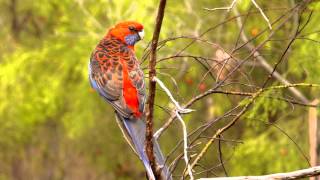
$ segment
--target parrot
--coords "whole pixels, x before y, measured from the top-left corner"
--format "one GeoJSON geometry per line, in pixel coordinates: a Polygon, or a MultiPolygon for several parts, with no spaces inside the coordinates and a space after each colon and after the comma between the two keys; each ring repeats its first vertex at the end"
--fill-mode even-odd
{"type": "MultiPolygon", "coordinates": [[[[144,108],[146,100],[146,88],[144,78],[144,73],[140,67],[140,63],[137,59],[134,46],[139,41],[143,39],[144,35],[144,28],[142,24],[134,21],[123,21],[110,28],[107,33],[97,45],[93,51],[90,58],[88,67],[89,77],[89,81],[93,89],[97,91],[100,96],[114,108],[116,120],[125,138],[133,150],[138,156],[144,165],[148,179],[156,179],[146,153],[144,149],[145,145],[145,136],[146,128],[144,108]]],[[[155,159],[157,164],[161,171],[160,175],[162,179],[172,179],[168,169],[165,165],[165,159],[156,140],[153,139],[155,159]]]]}

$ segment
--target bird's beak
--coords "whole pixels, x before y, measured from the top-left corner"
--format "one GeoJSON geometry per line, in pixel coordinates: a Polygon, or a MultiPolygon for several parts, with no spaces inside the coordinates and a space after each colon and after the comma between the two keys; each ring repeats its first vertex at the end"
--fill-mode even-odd
{"type": "Polygon", "coordinates": [[[141,40],[142,39],[144,38],[144,30],[140,31],[139,30],[138,34],[141,40]]]}

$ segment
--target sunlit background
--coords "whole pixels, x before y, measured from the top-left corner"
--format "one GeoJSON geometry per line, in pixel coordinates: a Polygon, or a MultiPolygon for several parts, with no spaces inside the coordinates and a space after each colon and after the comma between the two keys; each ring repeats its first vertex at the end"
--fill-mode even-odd
{"type": "MultiPolygon", "coordinates": [[[[115,121],[112,108],[90,88],[87,78],[87,63],[91,53],[97,43],[106,33],[108,28],[122,20],[133,20],[144,23],[146,38],[136,46],[137,58],[142,59],[144,51],[152,37],[158,1],[133,0],[35,0],[0,0],[0,167],[0,179],[42,180],[71,179],[77,180],[102,179],[145,179],[145,173],[142,165],[126,143],[115,121]]],[[[293,105],[286,102],[268,98],[259,98],[253,108],[233,127],[222,137],[233,141],[222,142],[222,148],[226,169],[229,175],[256,175],[294,170],[309,166],[302,154],[308,155],[308,107],[293,105]]],[[[221,0],[168,0],[160,40],[172,37],[184,36],[193,37],[233,16],[232,11],[207,11],[202,8],[226,7],[232,2],[221,0]]],[[[207,70],[193,58],[177,58],[158,63],[158,77],[163,80],[179,102],[185,103],[195,95],[204,92],[217,82],[206,74],[207,70]]],[[[319,42],[304,40],[296,40],[279,69],[282,74],[292,82],[320,83],[320,55],[319,42]]],[[[184,116],[189,132],[201,125],[222,115],[240,102],[245,97],[214,94],[193,105],[194,113],[184,116]]],[[[203,38],[217,44],[229,53],[235,46],[239,33],[235,18],[207,33],[203,38]]],[[[292,18],[272,37],[281,41],[269,41],[261,52],[272,66],[279,58],[287,45],[287,39],[292,33],[296,19],[292,18]]],[[[234,79],[244,84],[261,85],[269,74],[252,59],[234,79]]],[[[266,12],[271,21],[275,21],[284,11],[293,7],[299,0],[267,1],[257,1],[266,12]]],[[[173,106],[163,91],[157,91],[155,114],[156,130],[170,117],[168,113],[173,106]]],[[[213,169],[196,177],[225,176],[219,161],[216,142],[201,163],[205,167],[213,169]]],[[[176,122],[163,135],[159,141],[166,156],[182,138],[181,125],[176,122]]],[[[250,39],[267,28],[267,24],[258,12],[254,16],[248,16],[244,30],[250,39]]],[[[158,52],[158,59],[173,56],[189,43],[191,39],[180,39],[166,43],[158,52]]],[[[304,31],[307,38],[319,40],[319,34],[311,32],[319,31],[320,7],[319,3],[313,3],[308,8],[315,11],[308,26],[304,31]]],[[[214,57],[217,49],[214,45],[197,43],[186,49],[184,53],[195,56],[214,57]]],[[[248,0],[242,0],[236,7],[241,14],[250,11],[257,11],[248,0]]],[[[301,92],[311,100],[319,97],[319,89],[302,88],[301,92]]],[[[202,140],[211,135],[228,121],[221,121],[204,133],[202,140]]],[[[250,91],[252,87],[236,84],[224,90],[250,91]]],[[[181,175],[185,164],[181,160],[173,175],[181,175]]],[[[181,147],[168,159],[169,165],[182,151],[181,147]]],[[[240,49],[235,55],[240,58],[245,57],[247,49],[240,49]]],[[[252,40],[255,45],[261,42],[268,36],[268,32],[259,39],[252,40]]],[[[288,91],[278,91],[276,95],[291,96],[288,91]]],[[[190,155],[201,149],[204,143],[194,148],[190,155]]],[[[142,65],[147,73],[147,60],[142,65]]],[[[280,85],[275,79],[271,84],[280,85]]],[[[306,20],[307,14],[304,14],[302,20],[306,20]]],[[[205,170],[198,167],[198,172],[205,170]]]]}

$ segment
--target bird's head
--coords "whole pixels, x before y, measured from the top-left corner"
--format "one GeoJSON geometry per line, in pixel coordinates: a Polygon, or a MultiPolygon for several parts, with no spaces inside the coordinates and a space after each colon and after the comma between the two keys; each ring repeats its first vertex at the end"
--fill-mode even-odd
{"type": "Polygon", "coordinates": [[[114,37],[121,40],[123,42],[130,46],[134,46],[136,42],[137,42],[142,39],[143,39],[144,35],[143,25],[137,22],[133,21],[125,21],[119,23],[109,30],[107,37],[110,36],[114,37]]]}

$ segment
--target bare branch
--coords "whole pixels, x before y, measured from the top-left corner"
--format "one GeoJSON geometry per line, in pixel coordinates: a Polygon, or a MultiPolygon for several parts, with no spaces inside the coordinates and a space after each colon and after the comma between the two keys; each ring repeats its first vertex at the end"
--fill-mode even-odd
{"type": "MultiPolygon", "coordinates": [[[[288,80],[284,78],[281,74],[276,71],[273,72],[273,70],[273,68],[259,52],[251,42],[250,43],[246,35],[242,30],[241,32],[241,37],[242,41],[247,42],[245,45],[245,47],[250,51],[254,51],[255,49],[254,57],[257,58],[257,59],[264,69],[266,69],[269,73],[274,72],[273,73],[273,77],[274,77],[279,81],[285,85],[287,85],[291,84],[288,80]]],[[[308,103],[309,101],[300,91],[293,87],[288,89],[292,92],[293,96],[294,95],[300,100],[305,103],[308,103]]],[[[239,28],[243,27],[242,26],[242,24],[241,17],[239,17],[239,13],[235,7],[233,10],[233,11],[238,18],[237,19],[237,23],[239,28]]]]}
{"type": "Polygon", "coordinates": [[[215,8],[209,9],[211,8],[203,8],[206,10],[210,11],[221,10],[225,10],[230,11],[235,5],[237,1],[238,0],[233,0],[230,6],[226,7],[215,8]]]}
{"type": "Polygon", "coordinates": [[[270,29],[272,29],[272,27],[268,18],[260,7],[255,1],[256,0],[251,0],[251,1],[256,7],[260,12],[263,17],[267,23],[270,29]]]}
{"type": "Polygon", "coordinates": [[[162,81],[155,76],[154,76],[153,80],[157,82],[166,93],[169,97],[172,102],[173,102],[176,107],[176,111],[180,112],[178,113],[182,113],[184,114],[189,113],[195,110],[190,109],[186,109],[181,107],[179,103],[174,99],[171,93],[167,87],[166,87],[162,81]]]}
{"type": "Polygon", "coordinates": [[[204,147],[196,157],[194,161],[192,162],[191,167],[192,168],[195,166],[208,150],[209,148],[216,138],[218,138],[223,132],[227,130],[235,124],[240,118],[249,108],[254,102],[254,100],[265,90],[261,89],[254,93],[252,97],[253,98],[250,98],[248,103],[246,103],[242,110],[225,126],[222,128],[218,129],[214,135],[213,134],[212,139],[210,139],[204,147]]]}
{"type": "Polygon", "coordinates": [[[308,23],[311,17],[313,12],[311,10],[311,13],[310,13],[307,21],[303,26],[302,28],[299,28],[300,24],[299,22],[298,27],[296,31],[296,32],[288,44],[285,50],[282,54],[280,58],[276,63],[274,66],[273,70],[272,71],[269,75],[265,82],[264,82],[262,87],[265,87],[266,86],[268,82],[271,78],[273,74],[276,70],[278,66],[282,61],[284,58],[284,57],[293,43],[296,39],[296,38],[306,26],[308,23]]]}
{"type": "MultiPolygon", "coordinates": [[[[266,88],[257,90],[252,96],[252,97],[248,99],[248,101],[244,106],[240,112],[226,125],[223,127],[217,130],[215,134],[212,137],[206,144],[204,147],[196,157],[194,161],[192,162],[191,167],[192,168],[194,168],[202,157],[206,154],[209,148],[212,144],[216,138],[217,138],[224,132],[233,126],[248,110],[254,102],[256,98],[260,96],[263,93],[269,90],[286,89],[286,88],[295,87],[320,87],[320,84],[311,84],[303,83],[300,83],[296,84],[284,85],[268,87],[266,88]]],[[[188,175],[184,173],[184,176],[188,175]]]]}
{"type": "Polygon", "coordinates": [[[219,135],[218,138],[218,145],[219,159],[221,165],[226,176],[228,176],[228,174],[224,165],[223,158],[222,149],[221,145],[222,147],[221,142],[221,135],[219,135]]]}
{"type": "Polygon", "coordinates": [[[146,153],[150,162],[153,172],[158,180],[160,176],[160,172],[158,172],[153,149],[153,115],[154,103],[156,87],[156,83],[153,79],[156,75],[156,68],[155,70],[156,62],[156,53],[158,42],[160,32],[164,15],[164,12],[166,4],[166,0],[161,0],[159,5],[155,28],[153,35],[153,38],[151,44],[151,50],[149,66],[149,95],[147,104],[146,115],[146,153]]]}
{"type": "Polygon", "coordinates": [[[316,166],[311,168],[294,171],[286,173],[279,173],[266,175],[260,176],[246,176],[232,177],[228,177],[210,178],[202,178],[198,180],[255,180],[260,179],[258,180],[275,179],[299,179],[303,178],[316,176],[320,175],[320,166],[316,166]]]}
{"type": "MultiPolygon", "coordinates": [[[[266,16],[264,12],[258,4],[257,4],[255,0],[251,0],[251,1],[259,11],[262,16],[267,23],[270,30],[271,28],[272,30],[272,27],[270,21],[267,16],[266,16]]],[[[226,7],[215,8],[209,9],[211,8],[203,8],[206,10],[210,11],[221,10],[225,10],[230,11],[235,5],[237,1],[238,0],[233,0],[230,6],[226,7]]]]}
{"type": "MultiPolygon", "coordinates": [[[[166,93],[174,104],[176,106],[175,113],[178,119],[182,125],[183,132],[184,146],[184,157],[187,169],[191,180],[195,179],[194,178],[193,176],[191,167],[189,163],[188,153],[188,148],[187,129],[185,124],[181,116],[180,117],[180,113],[188,113],[194,110],[189,109],[186,109],[182,108],[179,104],[173,97],[171,93],[167,87],[166,87],[162,81],[155,76],[154,79],[166,93]]],[[[160,131],[156,131],[158,132],[154,134],[154,137],[157,138],[157,133],[160,131]]]]}
{"type": "Polygon", "coordinates": [[[181,123],[183,128],[183,132],[184,146],[184,158],[187,168],[187,170],[191,180],[193,180],[194,179],[191,166],[190,167],[188,155],[187,151],[188,153],[188,148],[187,133],[186,126],[182,118],[179,113],[179,112],[176,111],[176,115],[178,119],[181,123]]]}

